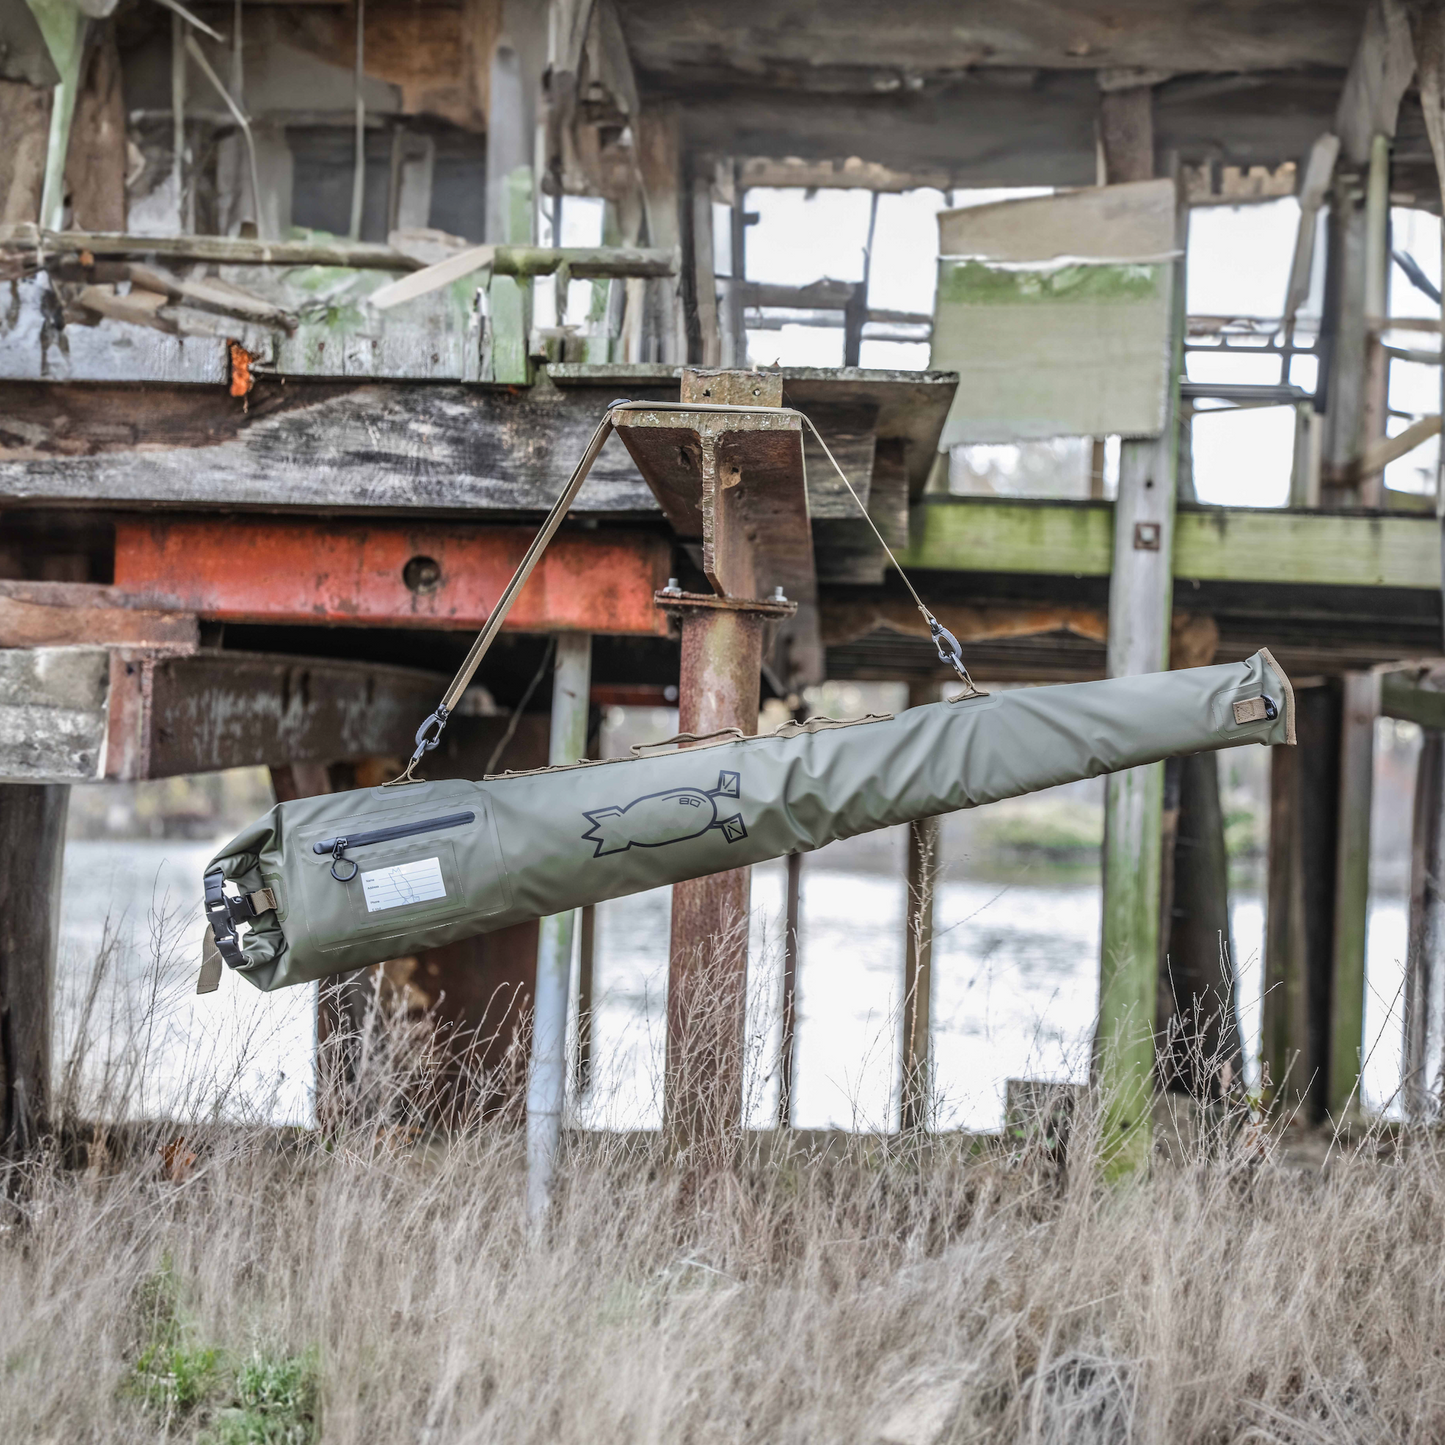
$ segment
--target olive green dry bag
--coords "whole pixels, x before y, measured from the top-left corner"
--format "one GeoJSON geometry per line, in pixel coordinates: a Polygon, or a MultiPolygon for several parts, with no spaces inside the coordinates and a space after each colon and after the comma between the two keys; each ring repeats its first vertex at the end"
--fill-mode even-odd
{"type": "MultiPolygon", "coordinates": [[[[225,846],[206,870],[206,905],[219,957],[266,991],[319,978],[575,907],[823,846],[837,839],[1171,757],[1250,743],[1294,743],[1294,703],[1289,681],[1266,650],[1244,662],[1109,680],[965,696],[883,718],[786,724],[775,733],[648,756],[467,781],[414,782],[283,802],[225,846]]],[[[220,978],[213,953],[203,986],[220,978]]]]}

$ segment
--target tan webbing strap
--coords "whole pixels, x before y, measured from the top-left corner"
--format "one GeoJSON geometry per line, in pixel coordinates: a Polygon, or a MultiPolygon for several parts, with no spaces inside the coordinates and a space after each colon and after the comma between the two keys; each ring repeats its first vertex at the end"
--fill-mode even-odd
{"type": "Polygon", "coordinates": [[[600,452],[614,429],[612,415],[613,407],[609,407],[594,433],[567,485],[557,499],[448,688],[437,710],[424,721],[416,736],[416,749],[403,774],[387,783],[387,787],[414,781],[413,770],[424,754],[437,746],[449,715],[460,699],[501,628],[512,606],[575,499],[600,452]]]}
{"type": "Polygon", "coordinates": [[[1240,725],[1267,720],[1270,715],[1264,697],[1257,697],[1238,701],[1233,704],[1233,713],[1236,724],[1240,725]]]}
{"type": "Polygon", "coordinates": [[[197,995],[207,994],[218,990],[223,970],[223,961],[212,934],[208,927],[204,939],[201,964],[196,990],[197,995]]]}
{"type": "MultiPolygon", "coordinates": [[[[212,993],[218,989],[223,971],[224,961],[216,943],[213,931],[208,926],[204,937],[201,964],[196,990],[197,995],[212,993]]],[[[253,915],[276,910],[277,904],[275,892],[270,888],[264,888],[245,895],[253,915]]]]}
{"type": "MultiPolygon", "coordinates": [[[[558,498],[469,651],[436,711],[417,729],[415,752],[401,775],[383,786],[391,787],[416,781],[412,773],[424,755],[438,745],[446,723],[502,626],[514,602],[573,503],[598,455],[615,428],[614,413],[624,409],[720,413],[753,413],[760,408],[716,403],[614,401],[607,409],[566,487],[558,498]]],[[[781,411],[798,417],[813,433],[822,450],[859,507],[860,512],[910,592],[929,627],[941,661],[950,664],[972,694],[978,692],[962,662],[960,645],[926,607],[811,419],[792,407],[781,411]]],[[[777,415],[780,409],[768,408],[769,415],[777,415]]]]}

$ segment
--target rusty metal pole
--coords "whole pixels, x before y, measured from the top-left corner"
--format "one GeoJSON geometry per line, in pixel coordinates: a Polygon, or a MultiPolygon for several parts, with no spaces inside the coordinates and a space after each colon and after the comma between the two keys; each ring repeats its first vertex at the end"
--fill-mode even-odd
{"type": "MultiPolygon", "coordinates": [[[[740,1127],[742,1108],[742,1063],[751,869],[740,868],[676,884],[673,891],[669,972],[665,1130],[675,1150],[698,1148],[709,1154],[726,1147],[729,1136],[740,1127]]],[[[734,726],[749,735],[757,730],[764,616],[746,607],[675,604],[681,619],[680,731],[701,736],[734,726]]]]}
{"type": "MultiPolygon", "coordinates": [[[[734,727],[749,736],[756,731],[766,624],[814,615],[816,584],[799,418],[783,407],[782,375],[775,373],[686,369],[683,373],[679,408],[654,411],[639,406],[614,413],[616,430],[680,537],[702,537],[702,569],[714,592],[685,594],[673,581],[655,600],[675,621],[681,637],[680,731],[700,737],[734,727]]],[[[741,1129],[750,872],[741,868],[675,885],[672,911],[664,1129],[672,1152],[704,1172],[725,1164],[741,1129]]]]}

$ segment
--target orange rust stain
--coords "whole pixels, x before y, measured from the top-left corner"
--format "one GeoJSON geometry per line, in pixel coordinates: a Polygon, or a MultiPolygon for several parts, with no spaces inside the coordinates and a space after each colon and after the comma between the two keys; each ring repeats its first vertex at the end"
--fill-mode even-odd
{"type": "Polygon", "coordinates": [[[252,364],[256,358],[234,339],[229,339],[228,343],[231,365],[230,396],[239,398],[247,396],[254,386],[254,377],[251,370],[252,364]]]}
{"type": "MultiPolygon", "coordinates": [[[[116,523],[115,584],[161,594],[213,620],[313,623],[319,620],[366,626],[426,626],[469,631],[481,627],[533,538],[532,529],[512,526],[365,524],[251,518],[221,522],[122,519],[116,523]],[[435,590],[420,595],[407,586],[406,566],[417,555],[434,559],[442,576],[435,590]]],[[[510,631],[584,631],[617,635],[665,635],[666,619],[653,605],[654,593],[667,577],[672,551],[664,539],[643,532],[562,532],[550,546],[506,622],[510,631]]]]}

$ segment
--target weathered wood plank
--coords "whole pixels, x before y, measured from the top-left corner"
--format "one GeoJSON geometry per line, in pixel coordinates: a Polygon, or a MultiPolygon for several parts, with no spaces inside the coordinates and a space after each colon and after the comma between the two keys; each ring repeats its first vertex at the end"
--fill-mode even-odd
{"type": "Polygon", "coordinates": [[[1380,714],[1384,716],[1414,722],[1426,730],[1445,731],[1445,691],[1438,685],[1445,681],[1436,671],[1413,669],[1388,672],[1381,674],[1380,714]]]}
{"type": "Polygon", "coordinates": [[[194,651],[199,636],[196,615],[147,607],[141,599],[118,588],[86,584],[0,580],[0,648],[118,645],[194,651]]]}
{"type": "MultiPolygon", "coordinates": [[[[563,387],[542,381],[526,391],[434,383],[423,386],[261,378],[245,402],[226,395],[219,357],[214,388],[0,382],[0,500],[212,507],[221,497],[229,507],[403,509],[414,512],[533,511],[551,506],[609,400],[676,400],[678,369],[606,367],[596,389],[565,374],[563,387]]],[[[954,379],[931,375],[922,382],[894,373],[808,371],[784,374],[785,401],[810,415],[866,503],[876,437],[902,446],[911,485],[916,458],[931,459],[954,379]]],[[[657,512],[656,503],[619,441],[605,448],[579,500],[578,512],[657,512]]],[[[815,515],[856,516],[856,509],[808,433],[809,491],[815,515]]]]}
{"type": "MultiPolygon", "coordinates": [[[[1112,1173],[1147,1168],[1151,1138],[1149,1109],[1155,1083],[1155,1029],[1160,953],[1164,764],[1158,763],[1109,775],[1106,780],[1099,1005],[1094,1044],[1095,1071],[1103,1094],[1112,1173]]],[[[1123,442],[1117,500],[1114,508],[1113,565],[1109,596],[1108,671],[1111,678],[1151,673],[1168,667],[1173,594],[1172,571],[1177,494],[1178,447],[1176,430],[1185,318],[1182,262],[1162,265],[1164,359],[1158,439],[1123,442]]],[[[1149,174],[1153,168],[1152,126],[1124,133],[1138,154],[1105,152],[1110,176],[1149,174]]],[[[1176,192],[1172,231],[1180,250],[1187,225],[1187,214],[1176,192]]]]}
{"type": "MultiPolygon", "coordinates": [[[[1265,509],[1179,506],[1175,528],[1174,572],[1177,577],[1205,581],[1261,581],[1439,589],[1441,576],[1438,527],[1433,518],[1265,509]]],[[[986,497],[931,500],[913,510],[911,547],[899,558],[905,566],[922,569],[1040,573],[1054,575],[1105,576],[1112,570],[1112,507],[1106,503],[1011,501],[986,497]]]]}
{"type": "Polygon", "coordinates": [[[988,72],[991,67],[1071,67],[1091,72],[1099,65],[1191,72],[1290,69],[1307,65],[1343,68],[1349,62],[1360,32],[1360,6],[1347,0],[1328,0],[1311,7],[1308,25],[1283,25],[1268,0],[1245,0],[1226,9],[1184,10],[1165,4],[1119,5],[1098,0],[1049,0],[1004,11],[978,0],[940,8],[923,0],[891,5],[883,26],[872,8],[821,4],[814,0],[747,0],[730,8],[725,28],[704,0],[620,0],[618,10],[635,65],[652,78],[717,86],[722,79],[746,83],[765,77],[781,84],[833,89],[842,69],[862,88],[872,67],[920,77],[939,70],[988,72]]]}
{"type": "Polygon", "coordinates": [[[214,651],[186,658],[146,658],[133,684],[140,704],[129,713],[135,729],[123,740],[110,730],[106,777],[163,777],[242,766],[392,755],[407,752],[419,721],[434,707],[446,679],[414,669],[214,651]]]}
{"type": "MultiPolygon", "coordinates": [[[[101,501],[112,506],[230,507],[385,510],[441,514],[545,511],[563,488],[604,407],[595,393],[539,385],[524,391],[441,384],[422,386],[320,382],[284,383],[262,379],[244,405],[218,388],[0,385],[0,501],[101,501]]],[[[656,503],[619,441],[606,446],[578,500],[578,512],[656,512],[656,503]]],[[[675,397],[675,388],[637,388],[641,400],[675,397]]]]}

